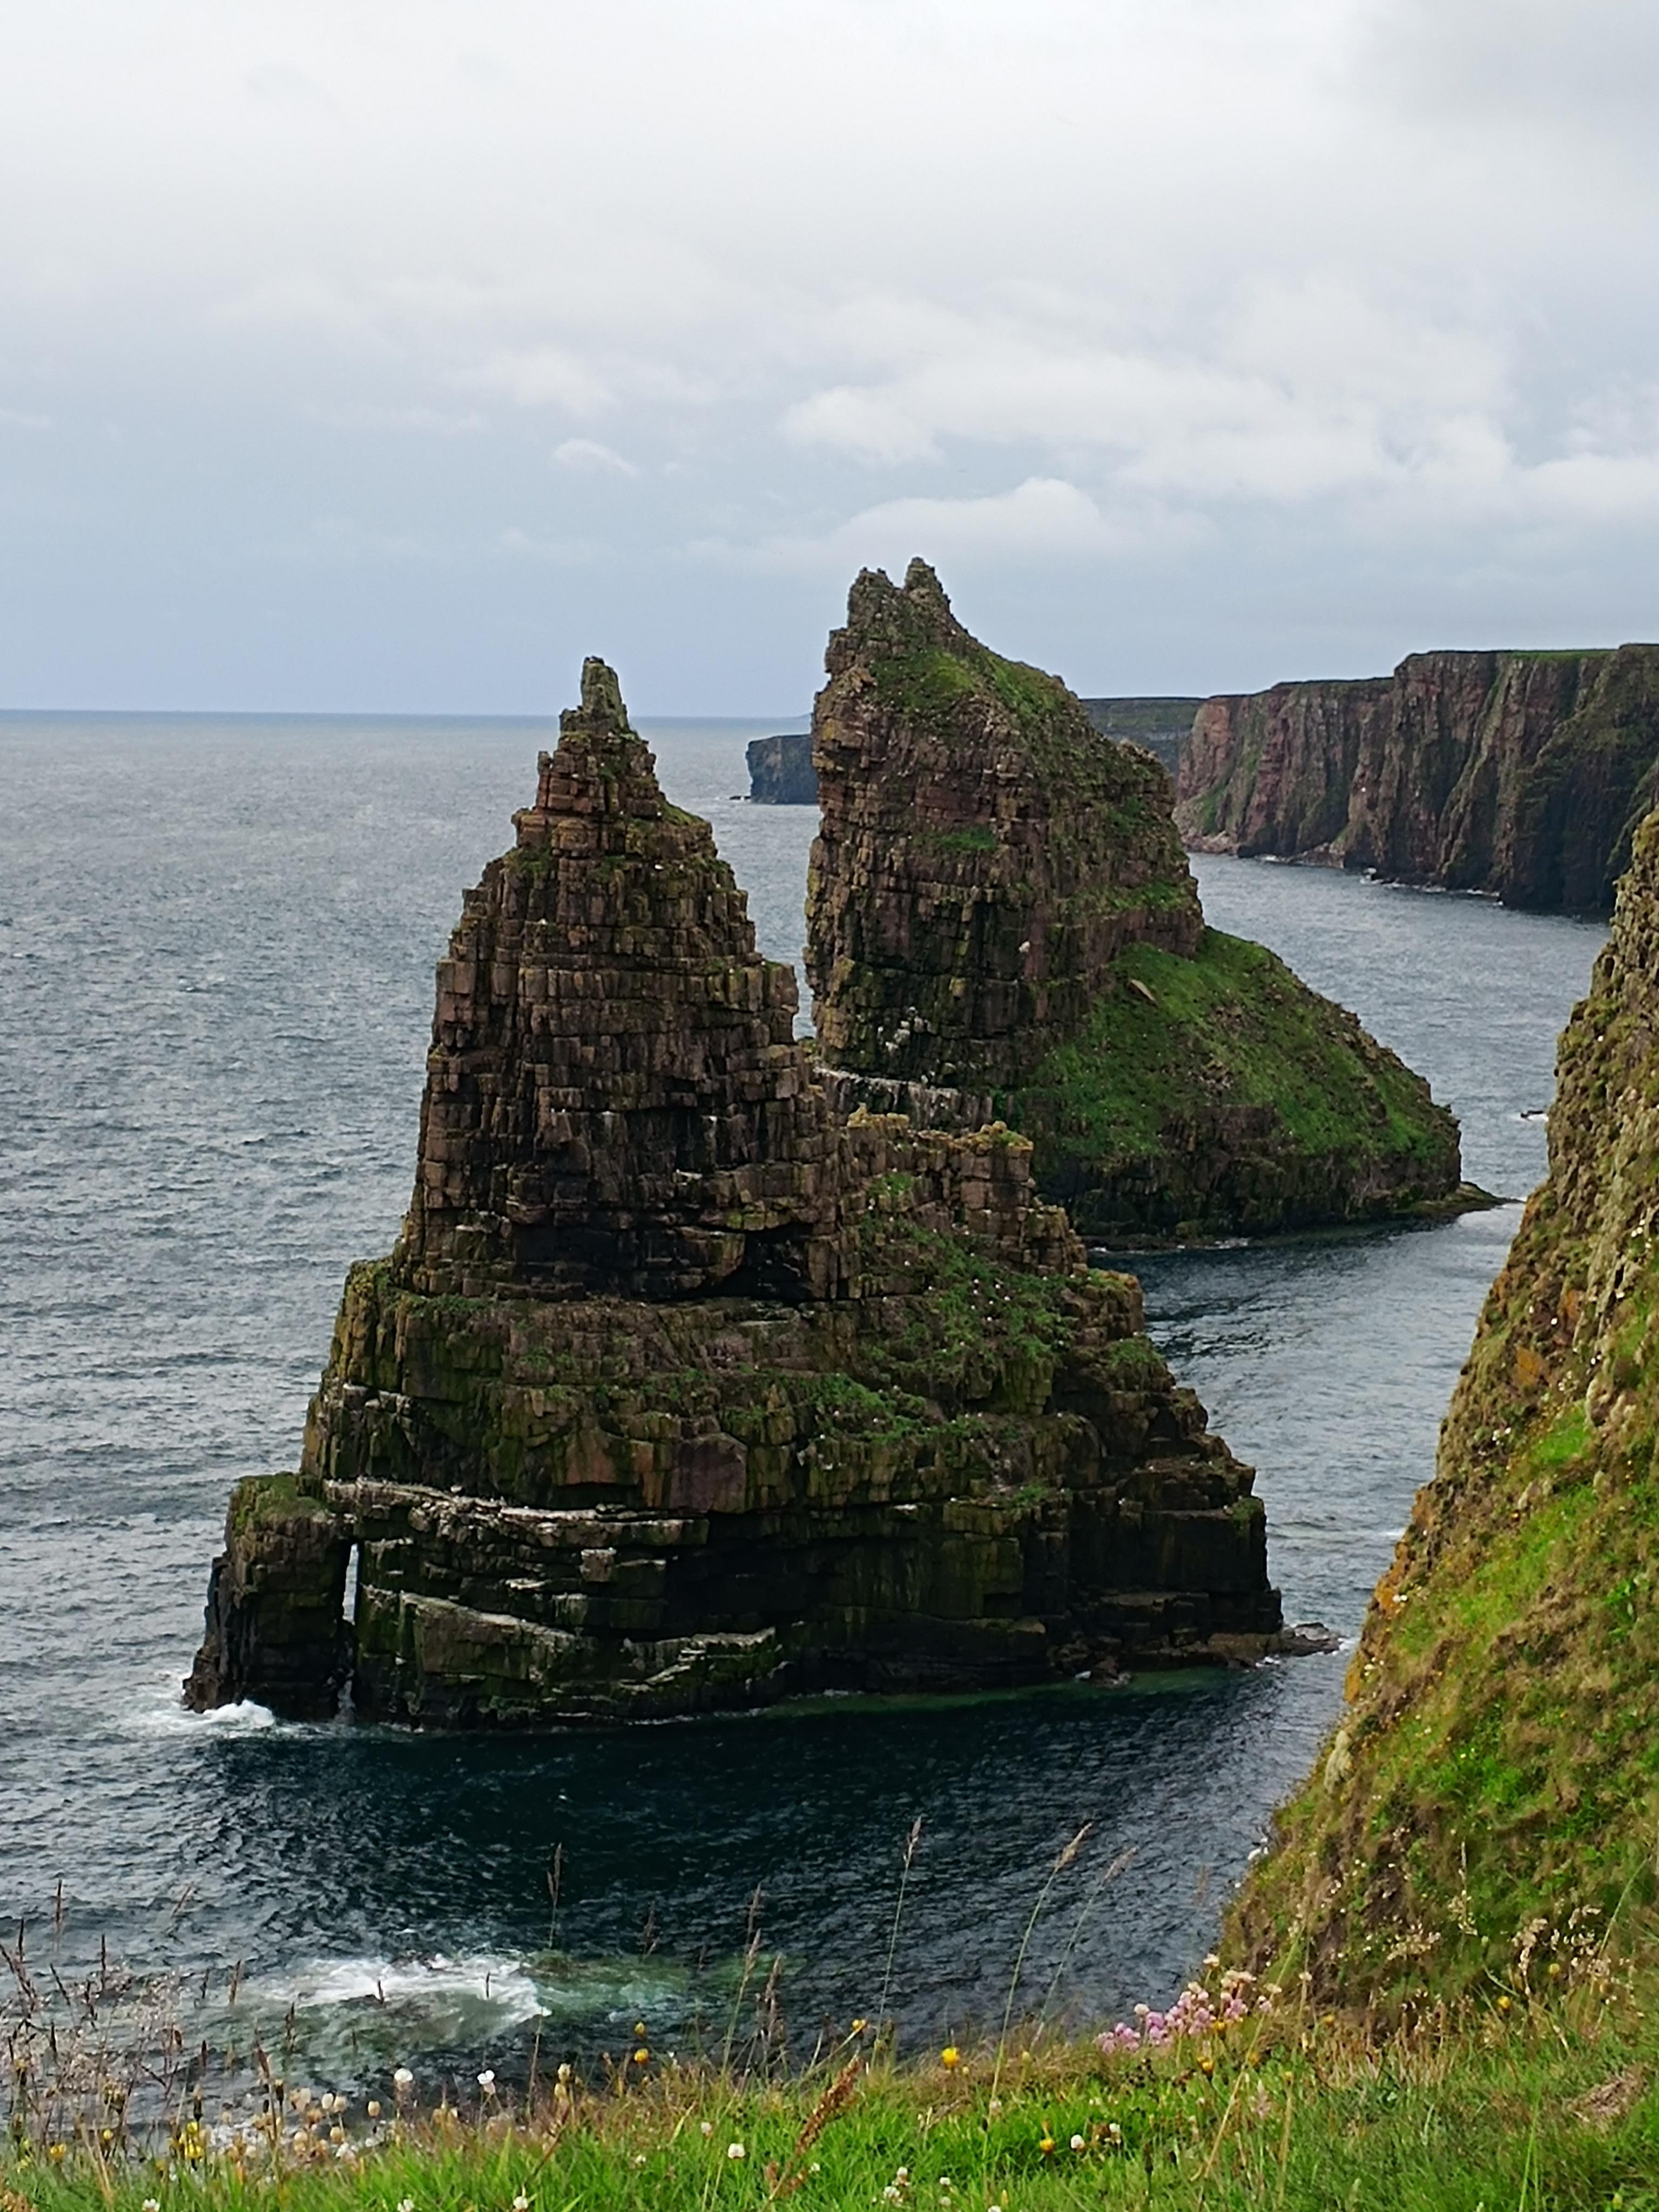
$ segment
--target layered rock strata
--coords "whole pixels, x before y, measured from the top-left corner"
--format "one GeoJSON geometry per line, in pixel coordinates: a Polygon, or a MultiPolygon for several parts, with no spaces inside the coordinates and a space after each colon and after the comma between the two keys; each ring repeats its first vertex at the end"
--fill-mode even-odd
{"type": "Polygon", "coordinates": [[[847,626],[832,636],[812,724],[823,817],[808,883],[808,957],[821,1058],[843,1109],[860,1102],[952,1127],[999,1113],[1033,1138],[1038,1187],[1066,1204],[1085,1236],[1185,1235],[1269,1230],[1406,1211],[1452,1199],[1460,1188],[1457,1127],[1422,1082],[1342,1010],[1310,991],[1268,951],[1207,929],[1173,822],[1169,777],[1144,750],[1105,741],[1059,679],[991,653],[957,623],[933,571],[915,562],[901,586],[867,571],[853,586],[847,626]]]}
{"type": "Polygon", "coordinates": [[[1659,646],[1627,645],[1613,651],[1578,653],[1441,652],[1409,656],[1389,678],[1283,684],[1261,694],[1212,698],[1200,709],[1181,760],[1176,821],[1196,849],[1308,859],[1374,872],[1387,878],[1492,894],[1516,908],[1605,909],[1628,859],[1632,829],[1654,802],[1659,770],[1659,646]]]}
{"type": "Polygon", "coordinates": [[[1620,1952],[1646,1925],[1659,1785],[1659,815],[1641,825],[1590,990],[1561,1039],[1548,1170],[1487,1299],[1443,1431],[1437,1465],[1375,1596],[1348,1675],[1346,1711],[1308,1782],[1280,1816],[1277,1847],[1246,1887],[1231,1926],[1234,1950],[1268,1971],[1310,1973],[1312,2001],[1398,2010],[1439,2003],[1461,1991],[1519,1989],[1588,1975],[1597,2005],[1620,1952]]]}
{"type": "Polygon", "coordinates": [[[1000,1124],[950,1133],[859,1110],[838,1118],[793,1033],[793,975],[757,956],[742,897],[703,824],[666,804],[607,669],[592,661],[511,853],[486,868],[441,966],[414,1199],[393,1255],[352,1270],[296,1474],[243,1484],[234,1500],[188,1699],[201,1707],[251,1696],[289,1713],[329,1712],[348,1681],[357,1712],[423,1723],[502,1726],[688,1712],[814,1688],[1010,1685],[1130,1662],[1260,1653],[1280,1629],[1252,1483],[1146,1340],[1133,1279],[1091,1272],[1063,1213],[1033,1194],[1030,1144],[1000,1124]]]}
{"type": "Polygon", "coordinates": [[[817,798],[816,773],[813,768],[810,732],[781,734],[750,740],[746,748],[746,763],[750,781],[749,798],[758,804],[816,805],[817,798]]]}

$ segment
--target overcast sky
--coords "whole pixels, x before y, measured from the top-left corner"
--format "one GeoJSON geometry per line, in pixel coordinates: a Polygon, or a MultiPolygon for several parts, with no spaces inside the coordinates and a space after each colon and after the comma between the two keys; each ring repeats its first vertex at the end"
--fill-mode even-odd
{"type": "Polygon", "coordinates": [[[58,0],[13,3],[0,97],[0,705],[548,711],[569,700],[585,651],[613,659],[636,712],[804,713],[857,566],[931,558],[967,623],[997,648],[1056,669],[1084,693],[1246,689],[1291,676],[1372,672],[1430,645],[1604,643],[1659,636],[1659,9],[1649,0],[58,0]]]}

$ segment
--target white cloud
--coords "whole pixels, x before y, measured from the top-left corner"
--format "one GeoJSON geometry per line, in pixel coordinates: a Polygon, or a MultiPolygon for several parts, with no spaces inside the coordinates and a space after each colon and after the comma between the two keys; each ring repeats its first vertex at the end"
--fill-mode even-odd
{"type": "Polygon", "coordinates": [[[564,440],[553,449],[550,458],[559,467],[577,471],[618,474],[630,478],[639,476],[638,467],[603,442],[583,437],[574,437],[564,440]]]}
{"type": "Polygon", "coordinates": [[[861,387],[841,383],[790,406],[781,424],[786,439],[879,465],[942,459],[954,445],[1019,445],[1057,453],[1087,452],[1126,485],[1204,500],[1261,499],[1278,505],[1385,485],[1457,435],[1473,410],[1499,408],[1506,386],[1502,356],[1477,334],[1385,310],[1342,283],[1249,291],[1206,331],[1205,353],[1190,345],[1116,345],[1093,339],[1079,311],[1016,317],[1007,310],[935,318],[924,342],[912,327],[900,335],[892,375],[861,387]]]}
{"type": "MultiPolygon", "coordinates": [[[[0,196],[32,213],[0,246],[4,426],[56,434],[11,444],[24,593],[0,644],[73,690],[88,607],[157,604],[144,650],[187,674],[191,626],[160,620],[161,593],[211,588],[220,665],[265,635],[260,548],[318,545],[309,518],[349,512],[358,564],[311,611],[347,641],[382,635],[386,665],[435,615],[352,620],[378,564],[477,574],[438,615],[489,676],[551,618],[532,594],[477,647],[508,572],[557,561],[638,604],[640,636],[682,626],[649,690],[673,700],[672,656],[723,654],[737,696],[761,678],[734,625],[794,653],[835,565],[933,551],[1017,599],[1025,575],[1109,566],[1120,601],[1145,556],[1183,635],[1297,636],[1315,577],[1326,619],[1393,653],[1375,611],[1384,597],[1434,609],[1476,568],[1545,626],[1553,605],[1605,605],[1607,624],[1639,623],[1652,578],[1632,548],[1656,514],[1659,301],[1642,281],[1659,215],[1659,140],[1648,115],[1659,27],[1645,0],[610,0],[406,1],[343,9],[331,0],[55,1],[10,24],[0,97],[0,196]],[[740,611],[666,604],[657,587],[738,562],[758,580],[740,611]],[[523,487],[547,471],[590,538],[523,525],[523,487]],[[125,459],[88,504],[78,471],[105,422],[120,425],[125,459]],[[600,518],[582,504],[632,469],[632,489],[600,518]],[[135,586],[130,542],[153,550],[135,586]]],[[[1102,614],[1079,602],[1076,644],[1092,652],[1102,614]]]]}
{"type": "Polygon", "coordinates": [[[607,383],[591,366],[565,347],[544,344],[531,348],[495,351],[467,374],[465,380],[481,388],[501,393],[522,407],[554,406],[580,417],[593,415],[611,405],[614,396],[607,383]]]}
{"type": "Polygon", "coordinates": [[[695,557],[738,567],[842,576],[866,565],[900,569],[918,551],[931,562],[981,568],[988,562],[1036,566],[1146,554],[1190,535],[1191,526],[1152,507],[1131,515],[1109,516],[1088,493],[1062,478],[1030,477],[1005,493],[960,497],[912,496],[881,502],[818,534],[774,535],[747,544],[707,539],[690,548],[695,557]]]}
{"type": "Polygon", "coordinates": [[[318,519],[305,537],[283,549],[288,559],[331,565],[435,564],[453,558],[457,549],[426,532],[380,527],[350,516],[334,515],[318,519]]]}
{"type": "Polygon", "coordinates": [[[486,428],[485,417],[475,411],[459,413],[427,405],[400,406],[362,403],[343,407],[319,408],[313,411],[315,419],[337,429],[448,437],[476,436],[486,428]]]}
{"type": "Polygon", "coordinates": [[[594,539],[532,532],[514,526],[502,532],[498,541],[501,550],[513,558],[558,567],[588,568],[605,559],[605,547],[594,539]]]}

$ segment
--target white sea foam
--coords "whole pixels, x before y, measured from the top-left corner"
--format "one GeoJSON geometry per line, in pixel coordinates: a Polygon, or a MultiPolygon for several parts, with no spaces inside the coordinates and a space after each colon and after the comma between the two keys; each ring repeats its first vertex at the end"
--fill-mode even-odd
{"type": "Polygon", "coordinates": [[[428,1957],[393,1960],[362,1955],[313,1960],[253,1994],[304,2012],[356,2005],[383,2006],[406,2017],[410,2013],[451,2016],[483,2010],[501,2026],[532,2018],[542,2010],[535,1984],[520,1960],[483,1953],[455,1957],[438,1953],[428,1957]]]}
{"type": "Polygon", "coordinates": [[[678,2014],[685,2005],[688,1978],[684,1969],[667,1960],[628,1954],[580,1959],[553,1953],[531,1958],[489,1953],[434,1954],[421,1957],[390,1959],[362,1954],[313,1960],[298,1968],[250,1982],[246,1996],[257,2014],[294,2014],[307,2023],[306,2040],[319,2051],[349,2033],[350,2048],[395,2057],[447,2047],[484,2048],[492,2038],[536,2019],[631,2021],[678,2014]]]}
{"type": "Polygon", "coordinates": [[[185,1705],[180,1692],[180,1674],[172,1670],[143,1692],[127,1717],[127,1728],[135,1734],[175,1735],[208,1734],[219,1736],[235,1736],[263,1733],[292,1725],[282,1723],[269,1708],[250,1700],[196,1713],[185,1705]]]}

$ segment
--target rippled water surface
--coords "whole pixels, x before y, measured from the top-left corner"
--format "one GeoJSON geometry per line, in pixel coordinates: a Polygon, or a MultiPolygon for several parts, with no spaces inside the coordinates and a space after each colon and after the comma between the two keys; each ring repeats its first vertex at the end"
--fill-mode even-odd
{"type": "MultiPolygon", "coordinates": [[[[301,2039],[343,2069],[441,2050],[513,2056],[537,2016],[551,2039],[605,2040],[643,2015],[666,2036],[721,2035],[752,1908],[798,2034],[878,2002],[904,1831],[924,1819],[893,1968],[891,2002],[908,2035],[936,2036],[1000,2013],[1021,1932],[1048,1860],[1079,1825],[1097,1826],[1036,1939],[1020,2002],[1102,2014],[1167,1993],[1209,1941],[1219,1902],[1337,1709],[1341,1657],[1097,1691],[931,1703],[837,1702],[760,1717],[510,1742],[273,1725],[255,1711],[193,1720],[177,1705],[229,1486],[240,1474],[292,1464],[347,1261],[389,1247],[409,1190],[434,960],[481,863],[506,843],[549,731],[532,722],[0,717],[0,965],[9,1111],[0,1178],[0,1914],[41,1913],[63,1879],[68,1960],[108,1942],[139,1965],[245,1966],[254,2011],[295,2005],[301,2039]],[[552,1927],[546,1863],[562,1846],[562,1898],[552,1927]],[[1103,1894],[1097,1876],[1127,1849],[1135,1856],[1103,1894]]],[[[1287,1613],[1352,1632],[1419,1482],[1480,1301],[1518,1218],[1513,1206],[1442,1225],[1140,1261],[1155,1334],[1259,1478],[1287,1613]]],[[[1267,942],[1407,1056],[1463,1118],[1468,1173],[1516,1198],[1541,1174],[1555,1034],[1586,981],[1600,928],[1306,870],[1205,860],[1197,864],[1210,920],[1267,942]]],[[[811,811],[737,804],[749,725],[648,726],[669,794],[711,817],[770,952],[796,957],[811,811]]]]}

